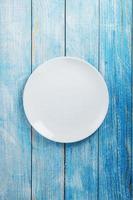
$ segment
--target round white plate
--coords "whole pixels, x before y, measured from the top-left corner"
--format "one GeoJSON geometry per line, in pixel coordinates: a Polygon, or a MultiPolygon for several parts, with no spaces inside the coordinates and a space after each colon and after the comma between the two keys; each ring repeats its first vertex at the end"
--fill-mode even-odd
{"type": "Polygon", "coordinates": [[[32,73],[27,82],[24,90],[23,99],[23,103],[25,112],[29,122],[40,134],[53,141],[66,143],[79,141],[87,137],[96,131],[103,121],[106,115],[108,107],[109,101],[108,89],[104,80],[100,74],[96,69],[86,62],[80,59],[69,57],[61,57],[50,60],[41,65],[32,73]]]}

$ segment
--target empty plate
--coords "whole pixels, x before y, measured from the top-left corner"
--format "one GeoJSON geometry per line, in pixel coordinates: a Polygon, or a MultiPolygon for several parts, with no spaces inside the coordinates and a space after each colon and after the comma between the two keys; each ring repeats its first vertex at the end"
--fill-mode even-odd
{"type": "Polygon", "coordinates": [[[61,142],[65,143],[74,142],[81,140],[87,137],[96,131],[103,121],[106,115],[108,107],[109,101],[108,90],[105,81],[97,70],[89,64],[83,60],[70,57],[60,57],[51,60],[37,67],[35,71],[31,75],[28,80],[24,89],[23,98],[23,103],[25,112],[29,122],[37,132],[49,139],[57,142],[61,142]]]}

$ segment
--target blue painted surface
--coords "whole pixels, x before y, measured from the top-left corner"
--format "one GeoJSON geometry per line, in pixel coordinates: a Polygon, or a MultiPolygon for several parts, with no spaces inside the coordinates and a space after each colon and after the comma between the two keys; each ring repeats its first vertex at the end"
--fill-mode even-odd
{"type": "Polygon", "coordinates": [[[132,11],[132,0],[113,0],[109,1],[103,0],[85,0],[37,0],[0,0],[0,105],[1,103],[0,112],[0,200],[89,200],[133,200],[132,169],[132,140],[133,138],[131,130],[132,126],[131,117],[132,112],[131,97],[131,45],[132,11]],[[103,75],[108,85],[110,97],[110,102],[108,114],[103,124],[95,134],[88,138],[78,143],[65,145],[52,142],[42,137],[31,128],[26,119],[23,111],[22,102],[22,94],[24,85],[31,72],[40,64],[53,57],[66,55],[81,57],[95,66],[103,75]]]}
{"type": "MultiPolygon", "coordinates": [[[[70,200],[68,199],[84,200],[97,199],[98,191],[97,187],[98,183],[98,131],[90,137],[80,142],[74,144],[70,144],[66,145],[66,168],[65,170],[66,178],[65,199],[70,200]]],[[[66,55],[69,56],[79,57],[84,59],[94,65],[98,70],[98,41],[99,37],[98,32],[99,15],[98,11],[99,7],[97,0],[92,1],[90,0],[83,1],[79,0],[75,1],[68,0],[66,6],[66,55]]]]}
{"type": "Polygon", "coordinates": [[[9,199],[13,200],[17,199],[22,200],[29,200],[31,196],[31,141],[30,126],[27,121],[23,112],[22,100],[22,96],[23,88],[27,78],[30,74],[31,58],[31,10],[30,8],[31,2],[26,0],[16,0],[12,1],[8,0],[1,0],[0,3],[0,200],[5,200],[9,199]]]}
{"type": "MultiPolygon", "coordinates": [[[[64,145],[56,143],[46,139],[37,133],[33,129],[32,140],[32,198],[38,200],[42,199],[47,200],[62,200],[64,195],[64,145]]],[[[33,13],[32,18],[33,16],[32,41],[32,71],[40,64],[51,58],[58,56],[64,56],[64,2],[60,0],[58,1],[53,0],[43,1],[39,1],[33,0],[32,8],[33,13]]]]}
{"type": "Polygon", "coordinates": [[[104,76],[107,82],[109,90],[110,96],[110,103],[108,115],[103,125],[99,131],[99,174],[103,174],[99,177],[99,197],[102,196],[102,199],[123,199],[125,200],[132,199],[131,194],[132,190],[131,181],[131,134],[131,91],[131,23],[132,19],[131,6],[131,0],[121,1],[117,0],[116,2],[112,1],[109,2],[101,1],[100,6],[100,46],[100,71],[104,76]]]}

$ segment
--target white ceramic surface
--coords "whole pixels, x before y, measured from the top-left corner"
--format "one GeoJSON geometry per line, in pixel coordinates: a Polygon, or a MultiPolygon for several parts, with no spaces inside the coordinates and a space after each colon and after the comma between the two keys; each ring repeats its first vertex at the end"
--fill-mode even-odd
{"type": "Polygon", "coordinates": [[[25,112],[29,122],[34,128],[38,132],[42,135],[49,139],[54,141],[66,143],[78,141],[83,139],[87,137],[96,131],[103,121],[106,115],[108,107],[109,101],[108,90],[105,81],[97,70],[89,64],[83,60],[69,57],[60,57],[51,60],[37,67],[37,69],[32,73],[27,82],[24,90],[23,99],[23,103],[25,112]]]}

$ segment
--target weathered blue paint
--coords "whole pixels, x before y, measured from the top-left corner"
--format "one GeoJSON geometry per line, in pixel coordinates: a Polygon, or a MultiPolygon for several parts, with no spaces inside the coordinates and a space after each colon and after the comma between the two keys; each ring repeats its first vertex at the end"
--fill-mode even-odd
{"type": "Polygon", "coordinates": [[[22,102],[22,98],[23,88],[27,78],[30,74],[31,60],[30,54],[31,50],[31,8],[31,4],[30,0],[16,0],[12,1],[8,0],[1,0],[0,3],[0,200],[13,200],[17,199],[22,200],[29,200],[31,196],[31,138],[30,127],[25,117],[23,110],[22,102]]]}
{"type": "Polygon", "coordinates": [[[109,1],[101,0],[39,0],[0,0],[0,101],[1,105],[0,110],[0,200],[64,200],[131,200],[133,196],[130,195],[133,190],[131,183],[132,172],[131,171],[131,162],[132,158],[131,151],[131,123],[131,36],[132,10],[132,0],[113,0],[109,1]],[[109,112],[103,124],[97,132],[90,137],[78,143],[65,145],[52,142],[44,138],[33,130],[31,139],[31,129],[24,115],[22,104],[22,93],[25,82],[31,72],[40,64],[51,58],[58,56],[62,56],[66,53],[69,56],[76,56],[84,59],[94,65],[102,73],[106,80],[109,89],[110,99],[109,112]]]}
{"type": "MultiPolygon", "coordinates": [[[[32,198],[39,200],[43,199],[46,200],[63,200],[64,194],[64,145],[53,142],[46,139],[37,133],[33,131],[32,142],[32,198]]],[[[64,1],[60,0],[57,1],[53,0],[49,0],[47,1],[43,0],[35,1],[37,0],[32,0],[33,4],[32,6],[33,10],[32,15],[33,20],[32,41],[32,69],[34,69],[40,64],[51,58],[58,56],[64,56],[64,1]]]]}
{"type": "MultiPolygon", "coordinates": [[[[66,178],[65,199],[68,200],[72,199],[79,200],[97,200],[98,178],[98,131],[90,137],[80,142],[74,144],[70,144],[66,145],[66,167],[65,172],[66,178]]],[[[98,69],[98,34],[99,12],[98,1],[96,0],[93,1],[89,0],[84,1],[80,0],[75,1],[67,0],[66,3],[66,56],[73,56],[82,58],[94,65],[98,69]]]]}
{"type": "Polygon", "coordinates": [[[124,200],[128,200],[132,199],[131,196],[131,129],[131,38],[132,6],[130,0],[125,0],[109,1],[101,0],[100,3],[100,70],[107,82],[109,90],[110,98],[110,102],[109,111],[105,121],[103,125],[99,131],[99,200],[101,196],[103,200],[114,200],[119,199],[124,200]]]}

